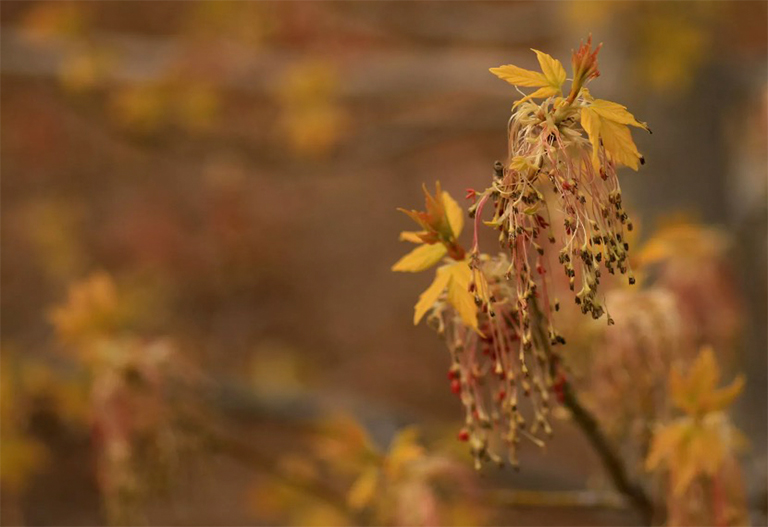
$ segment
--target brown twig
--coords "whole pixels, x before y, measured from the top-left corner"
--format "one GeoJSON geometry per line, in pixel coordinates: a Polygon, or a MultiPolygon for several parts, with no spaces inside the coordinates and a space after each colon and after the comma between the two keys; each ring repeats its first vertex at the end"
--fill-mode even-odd
{"type": "Polygon", "coordinates": [[[497,506],[514,507],[561,507],[570,508],[574,507],[585,508],[616,509],[625,509],[627,505],[625,500],[616,493],[602,493],[591,491],[543,491],[514,489],[514,490],[505,489],[503,490],[489,491],[489,501],[497,506]]]}
{"type": "MultiPolygon", "coordinates": [[[[651,525],[654,512],[654,504],[641,485],[631,480],[618,454],[608,440],[594,416],[581,404],[575,391],[567,379],[562,379],[562,403],[570,412],[574,421],[586,436],[610,476],[615,488],[626,497],[641,517],[644,524],[651,525]]],[[[536,336],[543,348],[550,357],[553,369],[557,367],[557,356],[552,350],[542,324],[543,316],[534,297],[531,302],[536,336]]]]}
{"type": "Polygon", "coordinates": [[[267,475],[296,490],[328,505],[343,515],[358,523],[357,514],[347,506],[346,497],[333,489],[317,481],[304,480],[287,476],[277,465],[277,460],[274,456],[265,454],[254,448],[252,444],[220,430],[213,426],[187,421],[186,426],[200,436],[205,442],[214,451],[227,456],[241,463],[267,475]]]}

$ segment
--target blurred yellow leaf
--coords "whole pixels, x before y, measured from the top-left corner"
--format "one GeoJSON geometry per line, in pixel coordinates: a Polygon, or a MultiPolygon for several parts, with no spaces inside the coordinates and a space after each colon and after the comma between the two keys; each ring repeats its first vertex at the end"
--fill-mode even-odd
{"type": "Polygon", "coordinates": [[[645,464],[647,470],[653,470],[662,465],[668,466],[672,480],[674,496],[681,496],[697,476],[705,475],[713,478],[724,463],[742,443],[741,435],[731,424],[722,410],[732,403],[743,387],[743,377],[738,377],[728,388],[716,389],[720,373],[712,348],[703,348],[685,376],[677,368],[670,371],[669,386],[670,396],[674,404],[686,412],[686,416],[658,427],[654,434],[645,464]]]}
{"type": "Polygon", "coordinates": [[[178,97],[174,97],[177,116],[181,125],[190,130],[198,131],[205,129],[213,123],[220,107],[220,98],[218,92],[213,86],[197,82],[198,83],[188,83],[183,89],[179,90],[178,97]]]}
{"type": "Polygon", "coordinates": [[[117,123],[133,131],[146,133],[154,130],[160,125],[169,104],[165,92],[157,85],[138,85],[124,87],[111,93],[109,102],[111,112],[117,123]]]}
{"type": "Polygon", "coordinates": [[[670,373],[669,383],[671,398],[676,405],[690,415],[702,415],[708,412],[720,411],[730,405],[741,392],[745,382],[743,376],[738,376],[728,387],[717,389],[716,386],[720,378],[720,372],[712,347],[705,347],[701,351],[685,377],[676,367],[670,373]]]}
{"type": "Polygon", "coordinates": [[[414,426],[403,428],[393,439],[386,459],[385,468],[389,479],[395,480],[403,476],[407,466],[417,460],[423,457],[425,453],[424,448],[418,444],[418,429],[414,426]]]}
{"type": "Polygon", "coordinates": [[[348,505],[354,510],[360,510],[368,506],[374,498],[379,478],[379,471],[375,466],[371,466],[364,471],[353,484],[348,493],[347,498],[348,505]]]}
{"type": "Polygon", "coordinates": [[[63,2],[43,2],[32,4],[31,8],[25,13],[21,21],[22,33],[33,42],[44,42],[50,38],[66,36],[73,37],[82,34],[88,24],[88,8],[86,3],[63,2]]]}
{"type": "Polygon", "coordinates": [[[60,338],[66,341],[76,341],[116,329],[119,318],[117,292],[114,283],[109,275],[103,272],[99,272],[91,275],[87,278],[70,286],[66,303],[53,309],[50,314],[50,319],[54,325],[60,338]]]}

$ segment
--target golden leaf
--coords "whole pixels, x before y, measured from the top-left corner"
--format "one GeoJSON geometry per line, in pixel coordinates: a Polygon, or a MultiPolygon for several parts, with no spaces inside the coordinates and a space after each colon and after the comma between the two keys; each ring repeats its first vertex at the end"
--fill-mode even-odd
{"type": "Polygon", "coordinates": [[[452,198],[448,192],[444,191],[442,193],[443,202],[450,226],[455,238],[458,238],[462,231],[464,224],[464,215],[463,210],[459,204],[452,198]]]}
{"type": "Polygon", "coordinates": [[[430,286],[421,294],[415,307],[414,320],[414,325],[418,324],[421,319],[432,306],[433,306],[447,286],[450,279],[450,275],[447,270],[449,266],[443,266],[437,270],[436,277],[430,286]]]}
{"type": "Polygon", "coordinates": [[[674,404],[690,415],[699,415],[719,411],[729,406],[742,390],[745,382],[743,376],[737,377],[727,388],[715,389],[720,377],[720,371],[713,350],[705,346],[701,351],[688,372],[687,376],[683,376],[679,370],[675,369],[670,372],[669,385],[670,395],[674,404]]]}
{"type": "Polygon", "coordinates": [[[582,108],[580,113],[581,117],[581,124],[588,136],[593,148],[592,155],[593,166],[598,167],[598,149],[600,142],[600,117],[595,111],[588,107],[582,108]]]}
{"type": "Polygon", "coordinates": [[[551,86],[545,86],[540,88],[534,92],[517,101],[513,104],[513,108],[518,105],[522,103],[534,98],[544,98],[553,96],[561,93],[561,89],[551,86]]]}
{"type": "Polygon", "coordinates": [[[647,130],[647,126],[643,123],[637,121],[633,115],[627,111],[626,107],[617,103],[605,100],[596,99],[591,102],[590,108],[596,112],[601,117],[625,125],[631,125],[637,127],[642,128],[647,130]]]}
{"type": "Polygon", "coordinates": [[[474,301],[474,297],[469,291],[469,285],[471,278],[471,269],[466,261],[454,264],[449,267],[450,279],[448,283],[448,301],[456,310],[465,324],[470,327],[479,332],[477,318],[477,307],[474,301]]]}
{"type": "Polygon", "coordinates": [[[418,244],[424,243],[419,235],[426,234],[426,231],[421,231],[417,232],[413,231],[402,231],[399,237],[399,241],[406,241],[414,243],[420,243],[418,244]]]}
{"type": "Polygon", "coordinates": [[[503,65],[503,66],[492,68],[489,71],[501,79],[506,81],[514,85],[524,87],[536,87],[547,86],[549,83],[543,73],[528,70],[512,65],[503,65]]]}
{"type": "Polygon", "coordinates": [[[706,407],[708,411],[720,411],[731,405],[734,400],[739,396],[745,385],[745,379],[743,375],[738,375],[736,379],[727,387],[712,392],[707,398],[706,407]]]}
{"type": "Polygon", "coordinates": [[[561,62],[549,55],[536,49],[531,50],[535,52],[545,78],[549,85],[560,91],[562,86],[566,79],[566,72],[561,62]]]}
{"type": "Polygon", "coordinates": [[[371,503],[375,495],[378,484],[379,476],[379,470],[374,466],[370,466],[363,472],[353,484],[347,495],[347,502],[350,508],[354,510],[361,510],[371,503]]]}
{"type": "Polygon", "coordinates": [[[656,469],[663,461],[673,456],[689,428],[687,420],[681,420],[659,427],[654,434],[649,452],[645,462],[645,468],[649,471],[656,469]]]}
{"type": "Polygon", "coordinates": [[[387,457],[385,465],[385,469],[390,480],[395,480],[402,476],[405,470],[408,465],[424,456],[424,448],[418,444],[418,429],[414,426],[403,428],[393,439],[387,457]]]}
{"type": "Polygon", "coordinates": [[[446,255],[447,249],[443,244],[437,243],[430,245],[424,244],[417,247],[404,256],[393,265],[392,271],[407,272],[419,272],[428,269],[436,264],[446,255]]]}
{"type": "Polygon", "coordinates": [[[632,139],[631,134],[627,126],[608,119],[601,119],[600,130],[600,138],[607,154],[614,162],[622,164],[631,168],[636,171],[639,169],[639,159],[642,157],[638,151],[632,139]]]}

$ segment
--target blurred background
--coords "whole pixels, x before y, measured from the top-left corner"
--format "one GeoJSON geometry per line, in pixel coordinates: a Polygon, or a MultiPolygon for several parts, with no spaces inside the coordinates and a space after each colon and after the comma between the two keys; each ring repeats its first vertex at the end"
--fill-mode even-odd
{"type": "MultiPolygon", "coordinates": [[[[611,488],[581,432],[563,419],[545,450],[530,448],[521,453],[522,471],[473,470],[464,445],[454,440],[463,414],[445,379],[450,357],[427,326],[412,327],[412,306],[432,277],[391,273],[390,267],[406,250],[397,233],[412,226],[396,207],[421,208],[421,185],[437,180],[459,200],[467,187],[486,188],[494,161],[506,157],[505,127],[516,91],[487,71],[504,63],[536,68],[532,47],[546,51],[569,67],[570,51],[590,33],[604,46],[599,55],[601,76],[589,86],[594,96],[624,103],[654,134],[633,134],[647,164],[638,172],[620,172],[625,200],[643,242],[665,225],[683,221],[693,229],[718,229],[718,284],[695,287],[726,294],[696,308],[706,315],[727,301],[736,328],[728,338],[724,379],[745,371],[748,385],[732,416],[751,444],[744,459],[745,480],[759,511],[766,498],[766,240],[768,3],[760,2],[199,2],[1,2],[2,222],[2,524],[75,525],[114,523],[188,525],[409,523],[413,510],[426,510],[414,523],[499,524],[638,524],[635,514],[602,490],[611,488]],[[392,520],[371,511],[366,467],[384,460],[421,460],[419,477],[395,479],[385,508],[407,511],[392,520]],[[457,488],[433,490],[429,478],[442,479],[457,488]]],[[[695,241],[684,256],[691,274],[708,262],[704,246],[695,241]]]]}

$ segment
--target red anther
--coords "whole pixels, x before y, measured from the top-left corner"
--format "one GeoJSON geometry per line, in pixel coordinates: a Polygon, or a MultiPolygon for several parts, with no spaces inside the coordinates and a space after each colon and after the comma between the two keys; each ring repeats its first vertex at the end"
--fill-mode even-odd
{"type": "Polygon", "coordinates": [[[505,390],[500,390],[497,395],[497,399],[499,402],[503,401],[506,396],[506,394],[505,390]]]}
{"type": "Polygon", "coordinates": [[[459,371],[449,370],[447,374],[448,379],[451,380],[458,379],[459,377],[459,373],[457,372],[459,371]]]}
{"type": "Polygon", "coordinates": [[[562,184],[563,189],[566,190],[571,190],[571,186],[567,183],[569,182],[564,181],[562,184]]]}
{"type": "Polygon", "coordinates": [[[549,225],[549,223],[540,215],[536,215],[536,219],[541,228],[547,228],[549,225]]]}
{"type": "Polygon", "coordinates": [[[451,387],[451,392],[457,395],[461,393],[461,384],[459,380],[454,378],[451,382],[450,389],[451,387]]]}
{"type": "Polygon", "coordinates": [[[471,199],[474,201],[476,198],[476,192],[474,189],[468,188],[466,190],[466,194],[465,199],[471,199]]]}
{"type": "Polygon", "coordinates": [[[463,429],[458,433],[457,437],[459,440],[465,442],[469,440],[470,435],[468,431],[469,430],[463,429]]]}
{"type": "Polygon", "coordinates": [[[541,275],[543,275],[546,273],[546,269],[540,264],[542,263],[537,263],[536,268],[537,272],[541,275]]]}

